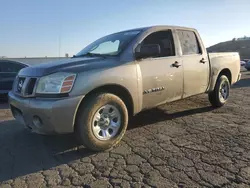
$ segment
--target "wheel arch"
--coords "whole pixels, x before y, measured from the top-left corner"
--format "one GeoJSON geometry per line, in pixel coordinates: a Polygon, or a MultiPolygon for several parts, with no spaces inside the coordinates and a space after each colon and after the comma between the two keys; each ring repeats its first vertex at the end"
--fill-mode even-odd
{"type": "Polygon", "coordinates": [[[222,69],[218,74],[213,74],[211,80],[211,84],[210,82],[209,88],[207,92],[212,92],[214,89],[218,79],[219,79],[221,75],[223,75],[227,76],[228,79],[230,83],[231,86],[232,82],[232,75],[231,71],[227,68],[222,69]]]}
{"type": "Polygon", "coordinates": [[[95,95],[95,94],[104,92],[111,93],[120,97],[122,101],[123,101],[127,108],[129,117],[134,115],[134,102],[132,96],[128,90],[123,86],[116,84],[105,84],[107,85],[103,85],[89,91],[82,99],[76,110],[74,122],[74,127],[75,125],[75,123],[78,116],[79,110],[91,96],[95,95]]]}
{"type": "Polygon", "coordinates": [[[231,71],[227,68],[226,68],[222,70],[221,70],[218,76],[217,77],[217,81],[221,75],[223,75],[227,76],[228,79],[231,85],[232,81],[232,75],[231,71]]]}

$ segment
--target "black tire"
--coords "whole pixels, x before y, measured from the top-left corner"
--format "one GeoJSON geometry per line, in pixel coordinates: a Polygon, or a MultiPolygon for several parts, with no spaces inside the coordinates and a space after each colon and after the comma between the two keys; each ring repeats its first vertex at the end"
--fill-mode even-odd
{"type": "Polygon", "coordinates": [[[213,107],[220,107],[224,105],[226,103],[229,96],[230,90],[230,83],[227,77],[228,76],[222,75],[217,79],[217,80],[214,90],[208,94],[208,97],[210,102],[213,107]],[[228,87],[228,93],[226,99],[224,99],[220,98],[220,88],[223,83],[225,83],[228,87]]]}
{"type": "Polygon", "coordinates": [[[118,144],[124,135],[126,131],[128,122],[128,112],[126,106],[122,100],[117,96],[113,94],[109,93],[99,93],[89,97],[87,102],[82,105],[79,110],[78,113],[76,121],[76,125],[75,133],[82,144],[89,149],[95,151],[101,151],[108,150],[112,148],[118,144]],[[101,140],[97,138],[94,134],[92,127],[92,123],[95,113],[103,106],[107,104],[110,104],[116,107],[118,110],[121,116],[121,124],[119,129],[116,135],[108,140],[101,140]]]}

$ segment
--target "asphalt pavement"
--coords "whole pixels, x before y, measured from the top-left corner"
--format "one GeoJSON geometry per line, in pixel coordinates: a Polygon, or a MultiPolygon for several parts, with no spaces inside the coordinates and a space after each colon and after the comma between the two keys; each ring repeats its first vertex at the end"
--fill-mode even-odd
{"type": "Polygon", "coordinates": [[[129,127],[122,142],[115,148],[108,152],[92,152],[79,145],[73,134],[54,136],[45,136],[29,133],[16,121],[12,117],[7,104],[0,104],[0,187],[18,187],[22,188],[29,187],[105,187],[178,187],[182,188],[189,187],[250,187],[250,72],[243,71],[242,80],[232,87],[229,101],[224,107],[216,109],[211,107],[205,94],[196,96],[159,107],[142,113],[133,118],[129,123],[129,127]]]}

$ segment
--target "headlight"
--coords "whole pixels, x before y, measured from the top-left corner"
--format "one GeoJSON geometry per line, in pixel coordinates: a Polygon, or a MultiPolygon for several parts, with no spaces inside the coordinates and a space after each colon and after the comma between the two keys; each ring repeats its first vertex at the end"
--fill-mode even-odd
{"type": "Polygon", "coordinates": [[[57,73],[56,73],[40,78],[36,89],[36,93],[43,94],[53,94],[68,93],[70,92],[73,86],[76,76],[76,74],[61,72],[57,73]]]}

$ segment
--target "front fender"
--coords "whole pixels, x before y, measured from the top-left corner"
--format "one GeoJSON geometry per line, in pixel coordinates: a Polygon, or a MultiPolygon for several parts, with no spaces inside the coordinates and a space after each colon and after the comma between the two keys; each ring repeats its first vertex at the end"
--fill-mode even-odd
{"type": "Polygon", "coordinates": [[[138,103],[139,99],[137,74],[136,65],[133,63],[129,63],[111,68],[94,70],[91,71],[79,73],[76,80],[74,84],[74,87],[71,92],[70,95],[74,95],[78,96],[80,95],[84,96],[86,95],[95,89],[106,85],[116,85],[120,86],[124,88],[130,93],[133,103],[133,109],[134,113],[138,113],[140,110],[139,104],[138,103]]]}

